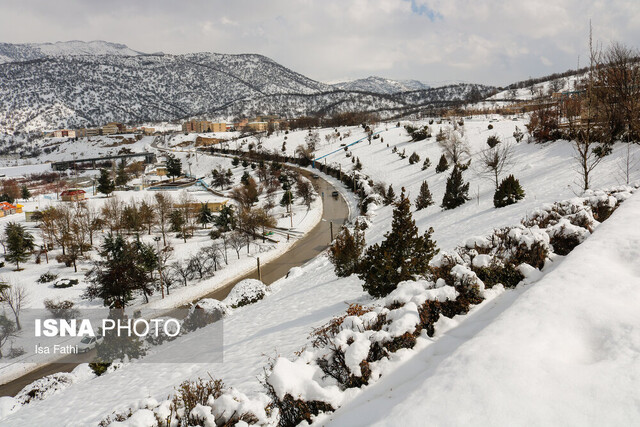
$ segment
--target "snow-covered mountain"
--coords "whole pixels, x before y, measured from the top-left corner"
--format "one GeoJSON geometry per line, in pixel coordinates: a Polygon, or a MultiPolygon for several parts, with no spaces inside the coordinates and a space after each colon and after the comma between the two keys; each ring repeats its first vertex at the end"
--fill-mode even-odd
{"type": "Polygon", "coordinates": [[[340,89],[311,79],[289,69],[264,56],[252,54],[233,55],[209,53],[199,53],[179,55],[153,54],[139,54],[122,45],[82,43],[70,42],[66,44],[47,45],[36,50],[22,49],[25,45],[4,45],[3,53],[11,51],[13,61],[0,64],[0,132],[35,131],[50,128],[94,126],[113,121],[132,123],[173,120],[191,117],[228,118],[264,114],[277,114],[283,117],[317,114],[330,114],[351,111],[377,112],[384,118],[400,116],[426,106],[445,105],[449,102],[466,100],[470,94],[490,95],[493,88],[480,85],[456,85],[434,89],[425,89],[389,94],[373,91],[340,89]],[[44,55],[48,48],[51,55],[44,55]]]}
{"type": "Polygon", "coordinates": [[[89,55],[105,55],[128,56],[136,56],[143,53],[131,49],[123,44],[112,43],[99,40],[87,42],[75,40],[71,41],[50,43],[38,43],[18,44],[0,43],[0,64],[8,62],[27,61],[42,58],[48,56],[66,56],[89,55]]]}
{"type": "Polygon", "coordinates": [[[430,86],[417,80],[394,80],[376,76],[371,76],[366,78],[336,83],[332,85],[333,87],[344,90],[351,91],[361,91],[382,94],[393,94],[406,91],[425,90],[430,88],[430,86]]]}

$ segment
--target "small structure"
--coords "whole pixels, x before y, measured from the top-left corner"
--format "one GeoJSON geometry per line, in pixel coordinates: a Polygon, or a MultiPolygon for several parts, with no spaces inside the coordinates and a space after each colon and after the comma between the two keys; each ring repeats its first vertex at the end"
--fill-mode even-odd
{"type": "Polygon", "coordinates": [[[60,195],[60,197],[62,201],[81,201],[86,199],[86,193],[84,190],[80,189],[70,189],[63,191],[60,195]]]}
{"type": "Polygon", "coordinates": [[[10,203],[6,202],[0,202],[0,210],[3,214],[0,216],[5,216],[15,214],[17,210],[16,206],[10,203]]]}
{"type": "Polygon", "coordinates": [[[225,141],[224,139],[216,138],[211,138],[199,136],[197,136],[196,139],[196,147],[198,147],[205,146],[205,147],[217,144],[219,144],[225,141]]]}
{"type": "Polygon", "coordinates": [[[25,221],[28,222],[37,222],[42,217],[42,213],[41,211],[36,209],[35,211],[26,211],[24,212],[25,216],[25,221]]]}
{"type": "MultiPolygon", "coordinates": [[[[209,209],[213,212],[219,212],[223,207],[227,205],[228,200],[220,200],[222,201],[211,202],[213,201],[201,202],[195,201],[188,203],[188,207],[191,212],[197,212],[201,209],[202,205],[206,204],[209,209]]],[[[185,207],[184,205],[179,203],[174,203],[173,206],[176,209],[185,207]]]]}

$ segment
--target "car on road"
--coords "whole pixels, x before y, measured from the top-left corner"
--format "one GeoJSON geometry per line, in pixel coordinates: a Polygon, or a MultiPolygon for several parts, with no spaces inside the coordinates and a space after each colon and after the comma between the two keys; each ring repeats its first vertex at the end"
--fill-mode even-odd
{"type": "Polygon", "coordinates": [[[339,196],[339,192],[337,191],[333,191],[331,195],[333,196],[331,197],[338,198],[339,196]]]}
{"type": "Polygon", "coordinates": [[[313,174],[311,175],[313,179],[318,179],[319,177],[319,175],[315,174],[313,174]]]}
{"type": "Polygon", "coordinates": [[[346,143],[341,143],[340,145],[341,147],[345,147],[346,145],[346,143]]]}
{"type": "Polygon", "coordinates": [[[103,339],[102,335],[98,335],[94,337],[88,336],[84,336],[81,340],[77,347],[79,353],[84,353],[89,351],[96,347],[97,344],[102,343],[103,339]]]}

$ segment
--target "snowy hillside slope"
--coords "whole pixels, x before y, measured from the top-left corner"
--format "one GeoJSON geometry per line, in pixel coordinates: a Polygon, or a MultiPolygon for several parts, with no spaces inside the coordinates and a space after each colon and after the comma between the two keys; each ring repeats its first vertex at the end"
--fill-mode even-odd
{"type": "Polygon", "coordinates": [[[640,365],[638,359],[640,344],[640,286],[640,270],[636,267],[640,254],[640,228],[635,226],[640,210],[640,194],[636,194],[625,203],[581,245],[572,252],[536,284],[522,287],[479,312],[473,313],[465,323],[447,332],[436,342],[429,344],[395,370],[331,416],[333,422],[326,425],[421,425],[425,420],[434,425],[561,425],[637,425],[640,421],[639,398],[640,365]]]}
{"type": "MultiPolygon", "coordinates": [[[[277,355],[294,358],[294,353],[308,343],[308,336],[312,329],[345,312],[348,303],[368,304],[375,301],[364,292],[358,277],[337,278],[327,258],[319,257],[302,268],[296,268],[289,276],[273,285],[271,294],[254,304],[237,309],[225,321],[225,353],[223,363],[195,364],[130,363],[110,374],[96,378],[79,375],[77,382],[45,400],[18,409],[1,421],[10,425],[65,423],[72,419],[80,424],[95,424],[113,412],[125,412],[150,397],[162,402],[183,380],[210,376],[222,379],[229,385],[252,397],[260,396],[264,390],[258,379],[270,355],[277,355]],[[100,395],[101,399],[86,400],[87,395],[100,395]]],[[[370,146],[366,140],[348,149],[363,163],[363,172],[374,180],[393,185],[397,194],[404,185],[413,202],[423,179],[428,181],[436,206],[412,213],[421,232],[432,226],[438,247],[444,250],[451,250],[472,236],[486,235],[495,227],[517,224],[524,217],[545,204],[574,197],[577,191],[572,147],[566,140],[544,145],[520,143],[515,147],[516,162],[511,172],[519,178],[527,194],[524,200],[505,208],[495,209],[492,203],[493,183],[474,170],[478,151],[486,147],[487,136],[497,134],[503,142],[511,141],[515,125],[523,129],[524,123],[510,120],[494,121],[492,131],[487,129],[490,120],[465,120],[465,134],[472,148],[472,164],[463,179],[471,182],[471,200],[455,210],[442,211],[438,206],[442,198],[448,172],[436,175],[434,168],[442,151],[433,138],[418,142],[411,142],[404,128],[397,128],[394,123],[380,123],[373,129],[380,132],[381,138],[373,140],[370,146]],[[421,157],[421,161],[412,165],[392,151],[393,147],[410,155],[415,150],[421,157]],[[420,168],[426,155],[433,164],[424,171],[420,168]]],[[[342,141],[329,142],[324,138],[334,129],[321,129],[318,156],[339,150],[327,158],[327,164],[340,164],[344,173],[350,173],[353,164],[339,144],[352,142],[365,136],[361,127],[340,127],[342,141]]],[[[623,144],[617,144],[613,153],[596,168],[594,187],[599,188],[620,184],[619,163],[624,157],[623,144]]],[[[392,207],[386,206],[372,210],[366,236],[367,244],[379,243],[390,228],[392,207]]],[[[275,133],[263,142],[265,148],[280,151],[286,135],[286,152],[293,153],[297,145],[304,143],[308,131],[292,131],[287,134],[275,133]]],[[[464,321],[472,331],[484,327],[491,319],[476,324],[477,317],[470,317],[464,321]]],[[[504,292],[504,301],[517,300],[521,290],[504,292]]],[[[547,348],[543,356],[553,360],[556,356],[553,348],[547,348]]],[[[431,125],[434,136],[441,127],[449,126],[445,123],[431,125]]],[[[453,335],[452,339],[459,344],[469,337],[453,335]]],[[[634,170],[633,181],[640,179],[640,171],[634,170]]],[[[180,350],[180,341],[176,340],[174,349],[180,350]]],[[[525,297],[530,288],[523,287],[525,297]]]]}
{"type": "Polygon", "coordinates": [[[339,89],[303,76],[261,55],[249,54],[230,55],[213,53],[132,55],[126,47],[82,44],[78,47],[71,42],[60,47],[34,51],[17,45],[4,45],[5,56],[17,57],[16,62],[0,63],[0,133],[28,132],[54,128],[97,126],[113,121],[128,123],[175,120],[193,117],[227,120],[264,114],[274,114],[289,118],[302,115],[331,114],[349,111],[379,112],[383,117],[392,117],[414,111],[418,107],[441,105],[467,99],[472,95],[488,96],[494,89],[486,86],[466,84],[394,94],[339,89]],[[41,54],[50,51],[52,56],[41,54]]]}
{"type": "Polygon", "coordinates": [[[430,86],[417,80],[394,80],[376,76],[370,76],[366,78],[336,83],[332,84],[333,87],[344,90],[351,91],[361,91],[384,94],[392,94],[400,92],[419,90],[429,89],[430,86]]]}
{"type": "Polygon", "coordinates": [[[28,61],[41,58],[48,56],[63,56],[96,55],[135,56],[143,54],[130,48],[123,44],[112,43],[98,40],[87,42],[74,40],[72,41],[49,43],[34,43],[20,44],[0,43],[0,64],[10,62],[28,61]]]}

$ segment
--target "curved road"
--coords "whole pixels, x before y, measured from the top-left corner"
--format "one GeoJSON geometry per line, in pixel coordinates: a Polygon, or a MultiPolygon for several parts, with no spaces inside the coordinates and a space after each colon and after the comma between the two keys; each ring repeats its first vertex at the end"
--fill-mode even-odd
{"type": "MultiPolygon", "coordinates": [[[[286,252],[277,258],[261,266],[262,281],[268,285],[285,276],[292,267],[301,266],[322,252],[330,245],[330,223],[333,223],[334,236],[339,230],[341,225],[349,219],[349,208],[342,196],[336,197],[330,196],[336,189],[332,184],[321,178],[313,179],[310,171],[299,169],[301,173],[309,178],[312,182],[323,202],[323,209],[322,220],[311,230],[300,239],[286,252]]],[[[60,372],[70,372],[79,364],[76,362],[79,355],[73,355],[74,362],[65,362],[63,358],[58,362],[45,365],[18,378],[0,386],[0,396],[14,396],[27,385],[45,376],[60,372]]],[[[257,278],[257,269],[253,269],[250,273],[198,298],[213,298],[221,300],[225,298],[234,286],[240,281],[247,278],[257,278]]],[[[95,350],[81,356],[85,362],[90,362],[95,354],[95,350]]]]}

